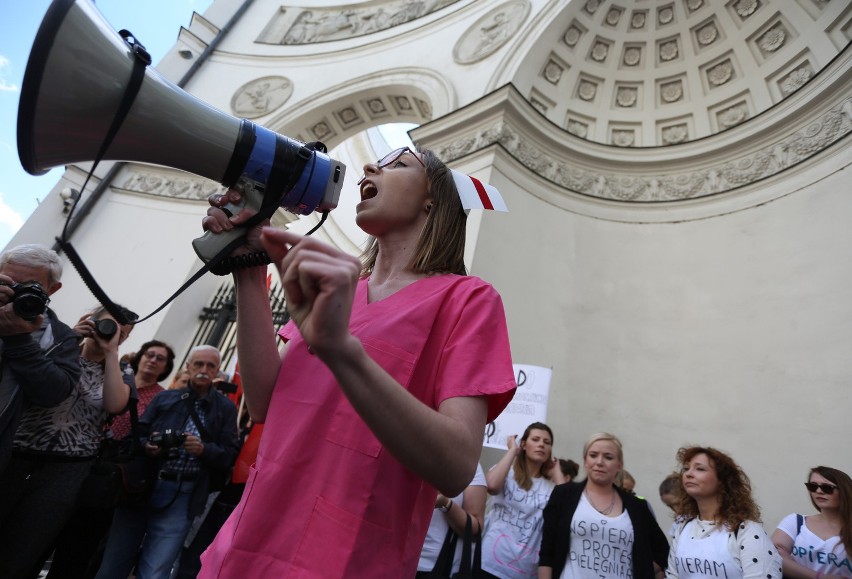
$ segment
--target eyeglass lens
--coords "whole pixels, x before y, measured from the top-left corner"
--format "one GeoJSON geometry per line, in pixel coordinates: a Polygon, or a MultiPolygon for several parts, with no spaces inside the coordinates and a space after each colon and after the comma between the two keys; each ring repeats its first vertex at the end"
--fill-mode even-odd
{"type": "Polygon", "coordinates": [[[833,485],[824,483],[817,483],[809,482],[804,484],[809,492],[816,492],[818,489],[823,491],[826,494],[832,494],[837,487],[833,485]]]}
{"type": "Polygon", "coordinates": [[[144,357],[147,358],[153,358],[157,360],[158,361],[163,361],[167,360],[167,357],[161,354],[155,353],[157,352],[148,351],[144,353],[144,357]]]}
{"type": "MultiPolygon", "coordinates": [[[[407,152],[411,153],[418,162],[425,167],[424,163],[409,147],[405,146],[394,150],[389,153],[376,162],[377,168],[383,168],[393,163],[407,152]]],[[[365,179],[367,174],[363,174],[357,183],[359,186],[365,179]]]]}
{"type": "Polygon", "coordinates": [[[394,162],[406,152],[409,150],[408,147],[403,147],[390,152],[377,162],[377,167],[382,168],[394,162]]]}

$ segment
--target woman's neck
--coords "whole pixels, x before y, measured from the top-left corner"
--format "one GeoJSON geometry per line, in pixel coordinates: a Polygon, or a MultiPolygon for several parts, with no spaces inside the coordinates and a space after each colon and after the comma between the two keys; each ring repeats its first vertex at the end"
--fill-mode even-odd
{"type": "Polygon", "coordinates": [[[83,345],[80,356],[86,360],[97,363],[103,363],[105,359],[105,353],[98,347],[89,340],[87,340],[83,345]]]}
{"type": "Polygon", "coordinates": [[[527,472],[531,478],[538,478],[542,476],[542,464],[531,460],[527,457],[525,457],[525,466],[527,472]]]}
{"type": "Polygon", "coordinates": [[[157,383],[157,376],[152,375],[147,373],[137,373],[134,379],[137,390],[157,383]]]}
{"type": "Polygon", "coordinates": [[[699,519],[706,521],[717,521],[720,510],[720,500],[718,497],[714,496],[696,500],[699,514],[699,519]]]}
{"type": "Polygon", "coordinates": [[[843,519],[840,513],[839,509],[822,508],[819,514],[827,525],[835,527],[839,530],[842,529],[843,523],[843,519]]]}
{"type": "Polygon", "coordinates": [[[402,258],[401,254],[389,255],[383,247],[377,257],[376,262],[370,275],[369,286],[369,298],[371,302],[386,298],[414,282],[425,277],[425,274],[411,271],[409,267],[409,256],[402,258]]]}
{"type": "Polygon", "coordinates": [[[592,493],[592,494],[609,497],[616,492],[614,487],[612,483],[601,484],[591,479],[587,479],[585,490],[592,493]]]}

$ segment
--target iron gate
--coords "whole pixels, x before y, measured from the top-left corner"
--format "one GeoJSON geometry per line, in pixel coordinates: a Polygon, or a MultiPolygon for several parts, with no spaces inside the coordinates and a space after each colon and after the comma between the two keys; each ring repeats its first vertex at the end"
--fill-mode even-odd
{"type": "MultiPolygon", "coordinates": [[[[236,300],[234,284],[229,280],[220,286],[207,306],[203,308],[199,316],[200,323],[189,348],[184,354],[178,367],[184,367],[190,350],[197,345],[211,345],[218,348],[222,356],[221,365],[222,369],[228,368],[236,352],[236,300]]],[[[286,307],[284,293],[280,283],[276,280],[270,286],[269,296],[272,313],[272,326],[277,329],[284,325],[290,319],[286,307]]]]}

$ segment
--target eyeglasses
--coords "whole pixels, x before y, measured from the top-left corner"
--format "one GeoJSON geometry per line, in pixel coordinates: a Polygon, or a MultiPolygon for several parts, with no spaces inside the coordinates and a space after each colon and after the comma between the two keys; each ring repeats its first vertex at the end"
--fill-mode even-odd
{"type": "MultiPolygon", "coordinates": [[[[412,154],[412,155],[425,169],[425,165],[415,152],[410,149],[409,147],[405,146],[392,151],[376,162],[377,169],[380,169],[392,164],[407,152],[412,154]]],[[[363,182],[366,177],[365,173],[358,182],[358,186],[363,182]]]]}
{"type": "Polygon", "coordinates": [[[168,360],[167,356],[162,355],[152,351],[146,351],[143,355],[143,357],[151,359],[156,359],[156,361],[162,362],[168,360]]]}
{"type": "Polygon", "coordinates": [[[834,485],[825,483],[819,483],[807,482],[804,483],[806,487],[809,492],[814,493],[818,490],[820,490],[824,493],[829,495],[833,493],[838,487],[834,485]]]}

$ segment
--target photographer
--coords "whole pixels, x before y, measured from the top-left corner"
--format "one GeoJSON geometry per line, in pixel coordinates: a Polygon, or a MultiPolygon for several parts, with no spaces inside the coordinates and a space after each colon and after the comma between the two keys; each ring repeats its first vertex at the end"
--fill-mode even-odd
{"type": "Polygon", "coordinates": [[[119,364],[118,348],[132,330],[132,325],[120,325],[102,307],[84,315],[73,330],[83,338],[78,354],[82,374],[71,394],[52,408],[30,405],[24,410],[14,438],[12,458],[0,481],[3,492],[0,496],[0,576],[5,579],[34,577],[41,567],[61,529],[74,513],[78,493],[94,462],[101,442],[103,427],[109,415],[121,412],[127,405],[130,389],[123,379],[119,364]]]}
{"type": "Polygon", "coordinates": [[[61,288],[62,265],[56,252],[39,245],[21,245],[0,254],[0,473],[4,470],[11,454],[11,444],[22,410],[29,405],[48,407],[55,406],[68,397],[80,376],[79,354],[76,335],[47,308],[50,296],[61,288]]]}
{"type": "Polygon", "coordinates": [[[116,510],[98,578],[126,577],[131,571],[137,551],[142,544],[136,575],[141,578],[168,578],[194,517],[203,511],[214,479],[224,478],[236,459],[239,448],[235,405],[212,386],[217,376],[221,360],[218,350],[211,346],[199,346],[190,351],[187,368],[190,373],[190,384],[185,388],[164,391],[156,395],[141,418],[140,424],[147,454],[160,462],[156,484],[146,506],[141,508],[120,507],[116,510]]]}

